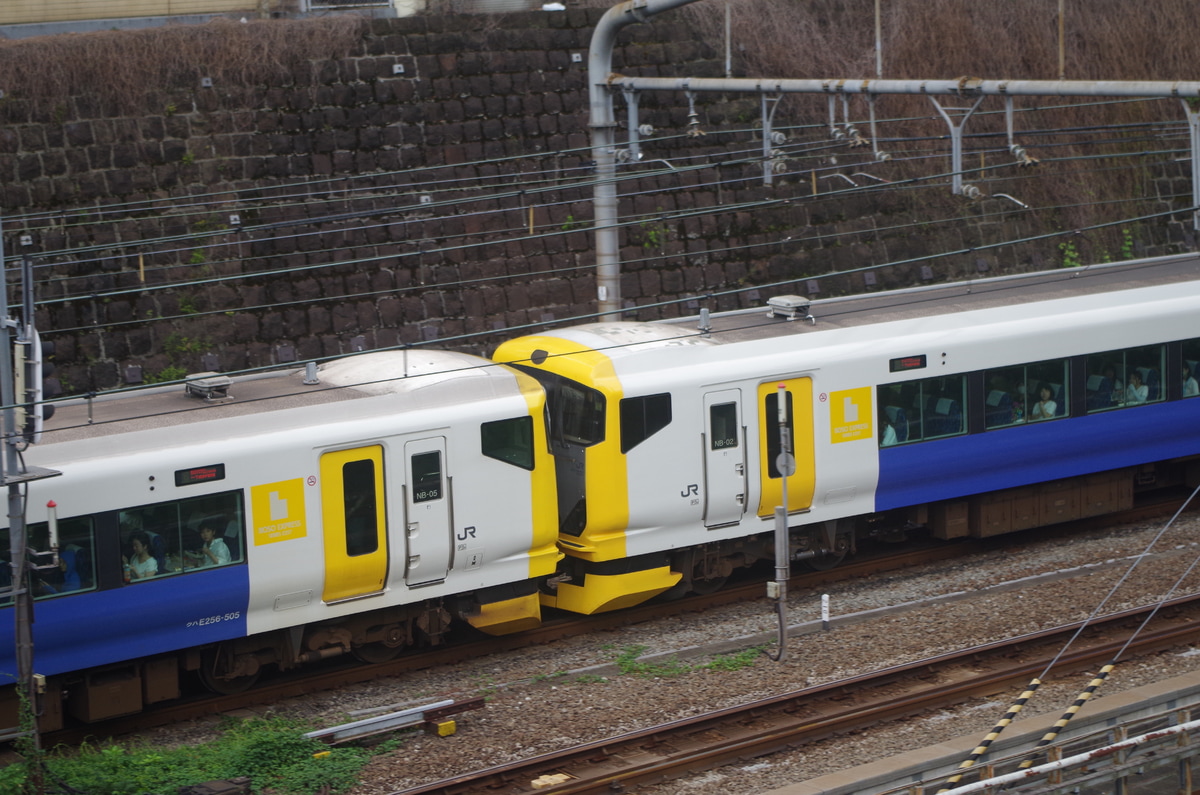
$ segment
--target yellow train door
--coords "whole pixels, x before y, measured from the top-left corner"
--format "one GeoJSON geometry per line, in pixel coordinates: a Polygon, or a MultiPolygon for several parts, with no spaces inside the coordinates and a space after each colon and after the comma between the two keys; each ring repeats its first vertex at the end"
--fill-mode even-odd
{"type": "Polygon", "coordinates": [[[324,602],[333,603],[372,596],[383,592],[388,570],[387,530],[382,446],[375,445],[323,454],[320,460],[325,569],[324,602]]]}
{"type": "Polygon", "coordinates": [[[763,517],[773,515],[775,507],[783,504],[783,473],[779,467],[781,445],[778,415],[780,385],[786,394],[787,422],[796,471],[787,477],[788,496],[787,507],[790,513],[810,508],[815,488],[815,459],[811,378],[799,377],[760,384],[757,391],[760,459],[760,474],[761,492],[758,515],[763,517]]]}

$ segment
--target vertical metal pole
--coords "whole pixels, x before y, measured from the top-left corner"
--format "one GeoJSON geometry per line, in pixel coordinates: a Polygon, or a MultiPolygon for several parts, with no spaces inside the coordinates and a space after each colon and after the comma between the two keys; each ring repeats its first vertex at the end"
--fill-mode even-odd
{"type": "Polygon", "coordinates": [[[875,0],[875,43],[876,65],[876,77],[882,79],[882,57],[881,24],[881,0],[875,0]]]}
{"type": "MultiPolygon", "coordinates": [[[[0,442],[3,446],[3,455],[0,459],[0,472],[8,486],[8,520],[15,616],[15,641],[18,687],[26,696],[27,702],[22,708],[31,712],[33,736],[31,740],[35,749],[40,748],[35,707],[37,695],[33,673],[32,596],[28,587],[28,569],[27,542],[19,480],[20,464],[16,447],[15,389],[12,355],[12,327],[9,320],[8,288],[3,245],[2,223],[0,223],[0,416],[2,423],[0,442]]],[[[37,772],[31,769],[31,777],[37,777],[37,772]]]]}
{"type": "Polygon", "coordinates": [[[763,180],[765,186],[773,185],[773,140],[774,136],[773,127],[773,117],[782,98],[782,94],[774,97],[768,97],[764,92],[760,99],[762,126],[763,180]]]}
{"type": "Polygon", "coordinates": [[[1065,0],[1059,0],[1058,5],[1058,40],[1059,50],[1058,54],[1059,80],[1065,80],[1065,0]]]}
{"type": "Polygon", "coordinates": [[[731,4],[727,1],[725,7],[725,76],[728,78],[732,76],[731,59],[731,4]]]}
{"type": "Polygon", "coordinates": [[[1200,114],[1189,104],[1194,100],[1180,99],[1188,123],[1189,131],[1192,187],[1193,225],[1194,231],[1200,232],[1200,114]]]}
{"type": "Polygon", "coordinates": [[[979,96],[971,107],[964,112],[957,123],[953,120],[939,102],[933,97],[929,97],[937,110],[947,124],[950,130],[952,147],[952,194],[961,194],[963,190],[963,156],[962,135],[967,121],[983,101],[984,96],[979,96]]]}
{"type": "Polygon", "coordinates": [[[606,319],[619,319],[622,306],[620,290],[619,236],[614,150],[616,126],[609,80],[612,75],[612,54],[617,33],[626,25],[648,21],[656,14],[690,3],[695,0],[632,0],[609,9],[597,24],[590,43],[588,60],[589,120],[596,180],[593,193],[596,269],[598,309],[606,319]]]}
{"type": "Polygon", "coordinates": [[[628,151],[631,163],[641,159],[638,108],[639,93],[632,89],[624,89],[623,93],[627,106],[627,125],[628,151]]]}
{"type": "Polygon", "coordinates": [[[776,611],[778,619],[778,654],[774,659],[782,662],[786,657],[787,634],[786,603],[787,593],[787,583],[790,573],[790,551],[788,525],[788,476],[794,469],[794,460],[791,456],[791,442],[788,421],[786,384],[779,383],[777,395],[777,416],[780,438],[780,453],[776,464],[782,476],[782,505],[775,510],[774,538],[776,611]]]}

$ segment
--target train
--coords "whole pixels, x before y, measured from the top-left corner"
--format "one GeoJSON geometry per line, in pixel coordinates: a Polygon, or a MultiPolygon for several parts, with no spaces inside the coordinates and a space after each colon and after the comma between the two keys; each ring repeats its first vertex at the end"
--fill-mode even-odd
{"type": "MultiPolygon", "coordinates": [[[[515,337],[486,357],[420,348],[369,352],[299,369],[239,378],[200,372],[178,387],[62,403],[24,460],[56,476],[28,482],[25,508],[32,567],[34,670],[40,678],[41,730],[130,714],[180,697],[195,680],[217,693],[238,693],[263,673],[345,655],[382,662],[410,648],[441,644],[457,626],[497,636],[529,630],[553,611],[593,614],[719,588],[737,570],[773,559],[777,508],[787,515],[789,557],[818,569],[833,567],[867,539],[988,537],[1123,510],[1145,489],[1200,484],[1200,258],[1181,255],[824,298],[779,293],[753,308],[649,322],[604,320],[515,337]]],[[[0,607],[0,675],[15,679],[14,611],[10,597],[0,607]]],[[[9,685],[5,710],[15,726],[16,696],[9,685]]]]}

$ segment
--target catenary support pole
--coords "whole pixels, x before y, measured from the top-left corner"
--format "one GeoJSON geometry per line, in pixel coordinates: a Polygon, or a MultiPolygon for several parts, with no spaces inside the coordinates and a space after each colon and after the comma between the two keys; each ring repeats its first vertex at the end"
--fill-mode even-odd
{"type": "Polygon", "coordinates": [[[596,257],[598,310],[608,319],[619,319],[622,307],[619,260],[619,230],[617,224],[617,193],[615,177],[615,122],[612,93],[609,87],[612,74],[612,53],[617,33],[628,25],[647,21],[657,14],[689,3],[695,0],[631,0],[611,8],[603,15],[592,36],[589,51],[588,72],[591,140],[596,179],[594,190],[594,221],[596,257]]]}

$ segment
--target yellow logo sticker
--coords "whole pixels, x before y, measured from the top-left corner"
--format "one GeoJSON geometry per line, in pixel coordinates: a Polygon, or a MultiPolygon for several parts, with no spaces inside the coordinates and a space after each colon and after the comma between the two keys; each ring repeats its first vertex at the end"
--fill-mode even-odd
{"type": "Polygon", "coordinates": [[[254,545],[260,545],[306,537],[304,486],[304,480],[294,479],[270,484],[252,486],[251,491],[251,503],[254,545]]]}
{"type": "Polygon", "coordinates": [[[831,444],[873,438],[872,387],[863,387],[847,390],[830,392],[829,399],[831,434],[831,444]]]}

